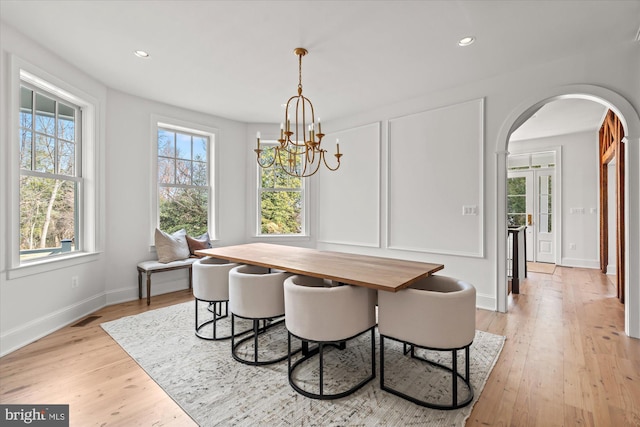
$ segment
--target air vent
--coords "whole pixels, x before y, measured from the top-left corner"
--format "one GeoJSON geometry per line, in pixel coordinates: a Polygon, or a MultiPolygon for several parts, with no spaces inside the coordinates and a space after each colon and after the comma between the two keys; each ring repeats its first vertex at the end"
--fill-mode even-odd
{"type": "Polygon", "coordinates": [[[90,316],[73,325],[71,326],[74,327],[81,327],[85,326],[90,323],[100,318],[102,316],[90,316]]]}

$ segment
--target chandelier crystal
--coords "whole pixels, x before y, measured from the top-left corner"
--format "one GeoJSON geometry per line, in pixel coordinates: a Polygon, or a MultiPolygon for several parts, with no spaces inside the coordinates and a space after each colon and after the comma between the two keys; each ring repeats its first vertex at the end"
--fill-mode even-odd
{"type": "Polygon", "coordinates": [[[323,163],[327,169],[334,171],[339,168],[341,155],[338,140],[336,140],[336,158],[337,162],[333,168],[328,164],[326,159],[327,151],[321,147],[322,138],[326,135],[322,133],[320,118],[316,121],[314,109],[310,100],[302,94],[302,58],[309,52],[303,48],[295,48],[294,53],[298,56],[299,68],[299,82],[296,95],[290,97],[286,104],[284,121],[280,124],[280,137],[277,144],[272,148],[261,149],[260,132],[256,133],[257,146],[255,150],[257,157],[257,163],[265,169],[275,165],[287,174],[296,177],[308,177],[314,175],[323,163]]]}

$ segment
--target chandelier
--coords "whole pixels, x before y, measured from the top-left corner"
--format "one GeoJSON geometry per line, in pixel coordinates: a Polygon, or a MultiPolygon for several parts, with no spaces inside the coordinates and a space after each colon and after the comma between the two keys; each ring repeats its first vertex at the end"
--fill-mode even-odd
{"type": "Polygon", "coordinates": [[[279,144],[265,149],[261,149],[260,142],[260,132],[257,133],[257,147],[254,151],[257,155],[257,163],[264,168],[268,168],[274,165],[280,168],[288,175],[296,177],[308,177],[315,174],[319,169],[321,164],[325,165],[327,169],[334,171],[339,168],[341,155],[338,140],[336,140],[336,158],[337,162],[333,168],[328,164],[326,159],[327,151],[321,147],[321,142],[324,135],[321,129],[320,117],[316,123],[313,105],[309,99],[302,95],[302,57],[309,52],[303,48],[295,48],[294,53],[298,56],[299,68],[299,82],[296,95],[290,97],[286,104],[284,121],[280,124],[280,133],[279,144]],[[293,115],[293,123],[291,119],[293,115]]]}

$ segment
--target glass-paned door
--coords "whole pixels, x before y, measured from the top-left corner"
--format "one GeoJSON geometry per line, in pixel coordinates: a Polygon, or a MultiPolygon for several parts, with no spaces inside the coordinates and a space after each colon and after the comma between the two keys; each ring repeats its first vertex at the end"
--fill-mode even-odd
{"type": "Polygon", "coordinates": [[[514,227],[527,226],[526,249],[527,261],[534,261],[533,250],[533,230],[531,217],[533,210],[534,201],[532,196],[533,194],[533,184],[531,171],[508,172],[507,189],[507,222],[509,227],[514,227]]]}
{"type": "Polygon", "coordinates": [[[536,190],[537,196],[536,216],[538,225],[536,229],[537,233],[536,238],[536,261],[554,263],[555,261],[553,246],[554,247],[553,211],[552,207],[553,203],[553,171],[540,171],[534,171],[537,186],[536,190]]]}
{"type": "Polygon", "coordinates": [[[554,247],[555,233],[553,222],[553,180],[554,170],[537,170],[509,171],[507,183],[507,217],[509,227],[527,226],[526,235],[527,243],[526,247],[527,253],[527,261],[555,263],[554,247]]]}

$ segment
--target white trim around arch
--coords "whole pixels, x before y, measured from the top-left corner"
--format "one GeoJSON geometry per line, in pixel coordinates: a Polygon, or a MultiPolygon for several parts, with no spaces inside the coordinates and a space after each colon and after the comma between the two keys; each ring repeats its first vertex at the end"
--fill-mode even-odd
{"type": "Polygon", "coordinates": [[[626,134],[625,141],[627,165],[625,172],[625,194],[626,200],[625,213],[626,229],[625,290],[626,294],[625,313],[625,332],[629,337],[640,338],[640,265],[637,261],[640,257],[640,118],[638,113],[628,101],[617,93],[601,87],[592,85],[568,85],[549,89],[523,102],[514,108],[504,121],[499,131],[496,143],[496,179],[497,193],[496,198],[497,226],[496,240],[497,262],[496,267],[498,311],[507,312],[506,244],[501,242],[506,242],[506,187],[508,144],[511,133],[546,103],[560,99],[575,98],[587,99],[605,105],[620,117],[626,134]]]}

